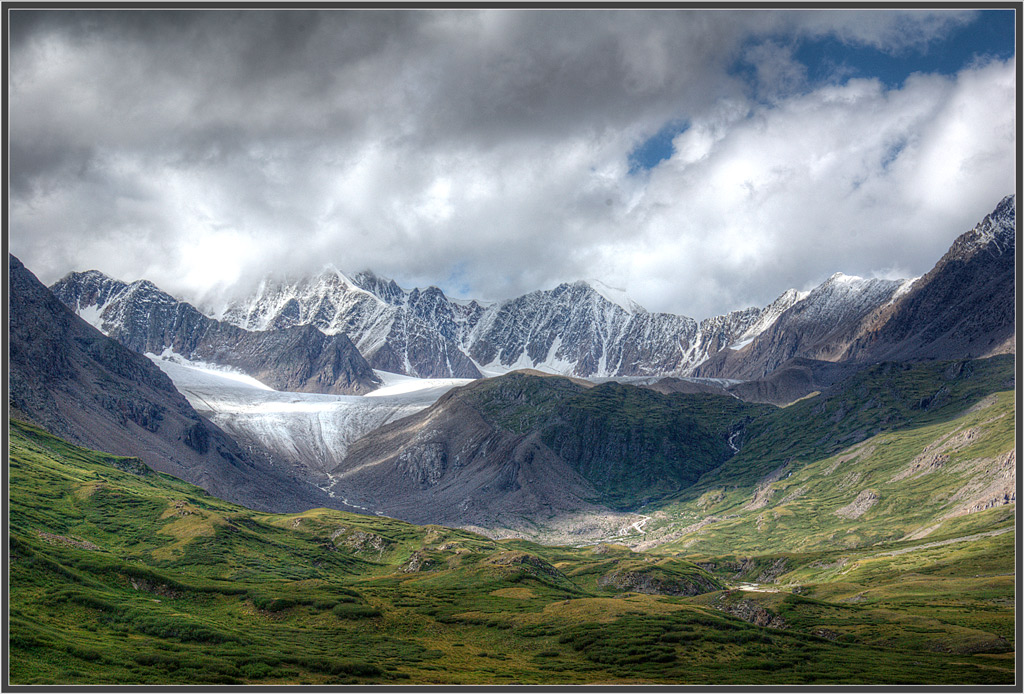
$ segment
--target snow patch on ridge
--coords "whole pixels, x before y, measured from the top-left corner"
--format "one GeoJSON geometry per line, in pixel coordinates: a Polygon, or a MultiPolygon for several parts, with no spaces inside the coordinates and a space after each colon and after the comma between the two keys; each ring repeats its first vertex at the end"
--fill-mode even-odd
{"type": "Polygon", "coordinates": [[[79,307],[77,312],[78,316],[94,327],[103,332],[101,326],[102,322],[101,315],[105,307],[97,304],[86,308],[79,307]]]}
{"type": "Polygon", "coordinates": [[[795,289],[789,289],[781,295],[771,304],[763,310],[760,316],[733,344],[729,345],[729,349],[738,350],[749,344],[759,335],[769,329],[784,312],[809,296],[810,291],[799,291],[795,289]]]}
{"type": "Polygon", "coordinates": [[[894,303],[902,296],[909,292],[910,290],[920,277],[910,278],[911,279],[902,280],[902,283],[893,294],[887,305],[890,305],[894,303]]]}
{"type": "Polygon", "coordinates": [[[163,368],[160,362],[168,362],[187,367],[191,369],[209,374],[214,377],[242,384],[251,388],[276,392],[274,389],[254,378],[237,369],[217,364],[190,360],[175,352],[170,348],[165,348],[160,355],[148,352],[144,355],[163,368]]]}

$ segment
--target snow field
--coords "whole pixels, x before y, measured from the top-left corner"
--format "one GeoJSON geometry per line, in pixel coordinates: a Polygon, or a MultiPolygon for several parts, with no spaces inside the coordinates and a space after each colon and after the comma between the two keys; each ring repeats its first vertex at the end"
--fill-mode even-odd
{"type": "Polygon", "coordinates": [[[342,461],[349,445],[365,434],[390,422],[415,413],[429,406],[451,388],[469,383],[471,379],[420,379],[377,371],[385,385],[367,396],[348,396],[276,391],[246,375],[217,366],[187,361],[175,355],[160,356],[147,354],[168,375],[194,408],[237,439],[258,444],[272,454],[275,459],[294,463],[320,474],[326,473],[342,461]]]}

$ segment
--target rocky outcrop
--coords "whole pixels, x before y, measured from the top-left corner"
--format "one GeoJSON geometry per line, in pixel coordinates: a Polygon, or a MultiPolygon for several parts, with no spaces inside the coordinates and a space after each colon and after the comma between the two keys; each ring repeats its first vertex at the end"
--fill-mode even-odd
{"type": "Polygon", "coordinates": [[[719,609],[750,623],[762,627],[783,630],[789,626],[784,618],[775,614],[754,602],[744,599],[718,606],[719,609]]]}
{"type": "Polygon", "coordinates": [[[434,566],[433,563],[427,555],[421,551],[415,551],[406,563],[402,565],[401,570],[404,573],[413,573],[433,570],[434,566]]]}
{"type": "Polygon", "coordinates": [[[634,592],[653,595],[690,596],[711,592],[722,589],[723,584],[705,571],[697,570],[689,574],[682,575],[661,571],[654,567],[635,570],[623,570],[613,571],[601,576],[598,580],[598,587],[614,588],[621,591],[634,592]]]}
{"type": "Polygon", "coordinates": [[[91,551],[102,551],[101,547],[92,542],[57,534],[37,530],[36,533],[40,539],[50,544],[69,547],[91,551]]]}
{"type": "Polygon", "coordinates": [[[541,573],[553,577],[565,577],[553,565],[534,555],[520,551],[508,551],[494,554],[483,560],[485,564],[496,566],[517,567],[527,568],[533,573],[541,573]]]}
{"type": "Polygon", "coordinates": [[[958,470],[970,471],[969,481],[952,495],[947,502],[953,506],[952,510],[943,515],[943,519],[965,515],[1016,502],[1016,451],[1014,449],[994,458],[983,458],[964,461],[957,465],[958,470]]]}
{"type": "Polygon", "coordinates": [[[861,491],[855,499],[850,503],[836,510],[835,514],[849,520],[854,520],[859,518],[878,502],[880,498],[876,492],[870,489],[866,489],[861,491]]]}
{"type": "Polygon", "coordinates": [[[331,541],[344,546],[357,553],[365,553],[375,555],[379,560],[390,548],[392,543],[380,535],[349,527],[341,527],[330,534],[331,541]]]}
{"type": "Polygon", "coordinates": [[[490,567],[508,577],[517,574],[573,591],[578,591],[578,587],[567,577],[550,563],[536,556],[523,551],[514,550],[492,554],[481,562],[481,566],[490,567]]]}

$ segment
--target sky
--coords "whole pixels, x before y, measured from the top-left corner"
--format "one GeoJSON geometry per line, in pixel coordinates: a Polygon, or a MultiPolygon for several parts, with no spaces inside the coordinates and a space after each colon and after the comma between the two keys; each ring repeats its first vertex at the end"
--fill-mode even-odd
{"type": "Polygon", "coordinates": [[[743,307],[766,305],[788,288],[810,289],[837,271],[867,277],[913,277],[927,272],[955,240],[1016,189],[1014,11],[778,10],[100,10],[9,10],[9,249],[47,285],[73,270],[97,269],[126,282],[142,278],[200,305],[249,290],[266,274],[294,277],[316,273],[328,262],[349,273],[369,269],[407,287],[437,285],[454,297],[498,300],[588,277],[622,289],[645,308],[703,318],[743,307]]]}

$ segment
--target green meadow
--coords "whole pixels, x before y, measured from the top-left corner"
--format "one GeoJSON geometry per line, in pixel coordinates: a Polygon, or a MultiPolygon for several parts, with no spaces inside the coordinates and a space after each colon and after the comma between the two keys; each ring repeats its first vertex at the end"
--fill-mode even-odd
{"type": "MultiPolygon", "coordinates": [[[[260,513],[219,500],[176,478],[154,472],[141,461],[85,450],[19,421],[10,422],[10,684],[857,684],[1014,684],[1015,503],[961,512],[1014,452],[1014,398],[1004,362],[974,363],[972,378],[951,377],[942,365],[893,374],[867,373],[844,398],[810,398],[787,408],[749,413],[741,402],[701,419],[714,402],[703,397],[685,421],[670,419],[664,424],[728,432],[732,416],[747,416],[741,453],[701,476],[692,488],[648,508],[648,530],[615,544],[546,546],[519,540],[496,541],[470,532],[322,509],[289,515],[260,513]]],[[[566,390],[577,406],[616,410],[627,395],[612,389],[582,394],[566,390]]],[[[536,417],[538,404],[525,403],[520,410],[489,413],[510,425],[536,417]]],[[[619,499],[623,480],[608,479],[607,494],[619,499]]],[[[654,411],[640,398],[627,406],[654,411]]]]}

